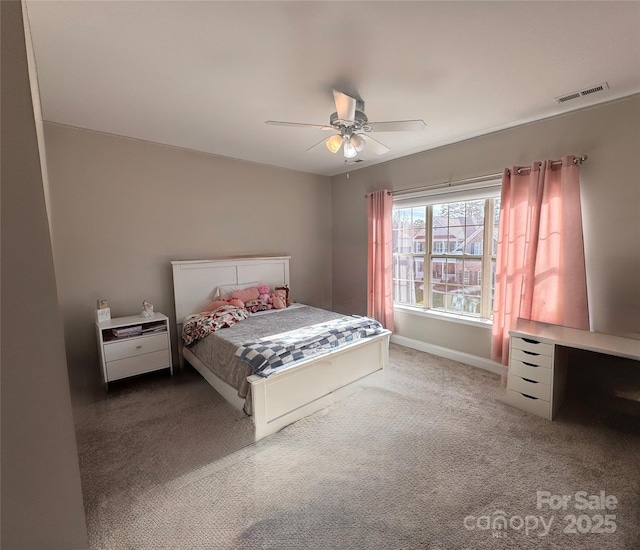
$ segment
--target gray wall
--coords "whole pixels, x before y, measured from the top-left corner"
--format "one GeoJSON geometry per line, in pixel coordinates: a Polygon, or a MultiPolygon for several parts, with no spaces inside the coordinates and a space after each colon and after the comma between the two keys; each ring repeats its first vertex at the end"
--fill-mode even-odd
{"type": "Polygon", "coordinates": [[[56,284],[36,132],[36,123],[30,90],[20,2],[0,2],[1,23],[2,111],[1,225],[2,267],[2,317],[1,430],[2,524],[1,545],[4,550],[21,549],[78,549],[88,547],[65,355],[62,326],[56,292],[56,284]]]}
{"type": "MultiPolygon", "coordinates": [[[[99,390],[98,359],[94,330],[94,313],[96,298],[108,298],[113,317],[138,314],[145,298],[175,323],[170,260],[213,259],[231,256],[277,254],[290,255],[292,299],[321,307],[331,307],[331,187],[329,178],[280,169],[134,140],[45,123],[45,136],[49,173],[55,265],[66,336],[68,359],[74,397],[92,395],[91,388],[99,390]]],[[[173,334],[173,348],[176,359],[176,338],[173,334]]]]}
{"type": "MultiPolygon", "coordinates": [[[[501,172],[505,166],[528,164],[535,160],[555,159],[567,154],[586,154],[590,158],[581,168],[583,216],[590,314],[593,330],[604,332],[640,332],[640,172],[640,96],[627,99],[522,126],[352,172],[348,179],[343,175],[332,177],[333,253],[333,307],[339,311],[366,312],[366,295],[367,237],[365,192],[383,188],[399,190],[501,172]]],[[[477,327],[398,312],[396,319],[396,334],[486,358],[490,358],[490,329],[477,327]]]]}

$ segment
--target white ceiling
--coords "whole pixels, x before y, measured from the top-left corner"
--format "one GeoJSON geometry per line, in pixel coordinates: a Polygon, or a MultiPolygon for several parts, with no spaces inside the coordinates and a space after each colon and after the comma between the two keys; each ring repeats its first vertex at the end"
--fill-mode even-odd
{"type": "Polygon", "coordinates": [[[325,175],[333,175],[512,126],[640,92],[640,2],[335,2],[43,1],[26,0],[45,120],[260,163],[325,175]],[[304,151],[330,134],[321,130],[268,126],[263,121],[276,120],[328,124],[333,107],[332,87],[364,98],[369,121],[423,119],[428,124],[423,132],[378,133],[373,136],[391,149],[388,154],[356,165],[344,165],[344,158],[320,146],[311,152],[304,151]],[[611,89],[558,105],[553,98],[606,81],[611,89]]]}

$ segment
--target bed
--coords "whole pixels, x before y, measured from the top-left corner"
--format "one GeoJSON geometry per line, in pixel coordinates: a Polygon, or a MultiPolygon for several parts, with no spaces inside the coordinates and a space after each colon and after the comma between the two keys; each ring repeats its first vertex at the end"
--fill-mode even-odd
{"type": "Polygon", "coordinates": [[[390,332],[385,330],[365,338],[359,338],[347,344],[298,361],[267,376],[254,374],[245,362],[233,357],[234,351],[246,338],[250,340],[289,331],[303,323],[329,323],[345,316],[302,304],[293,304],[285,309],[256,314],[226,329],[222,329],[189,346],[184,346],[181,336],[184,318],[204,310],[211,301],[219,287],[248,284],[257,281],[274,287],[289,285],[289,256],[213,260],[172,261],[177,327],[181,368],[186,360],[233,406],[250,414],[253,421],[256,441],[276,432],[288,424],[322,409],[352,393],[361,385],[373,383],[387,365],[390,332]]]}

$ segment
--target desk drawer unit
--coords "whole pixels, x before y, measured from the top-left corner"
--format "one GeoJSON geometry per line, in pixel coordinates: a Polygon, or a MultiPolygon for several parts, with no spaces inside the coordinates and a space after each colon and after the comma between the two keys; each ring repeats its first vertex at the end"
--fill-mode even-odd
{"type": "Polygon", "coordinates": [[[509,373],[507,387],[507,402],[512,405],[523,410],[550,420],[552,418],[554,362],[554,345],[531,338],[511,335],[510,343],[509,373]]]}

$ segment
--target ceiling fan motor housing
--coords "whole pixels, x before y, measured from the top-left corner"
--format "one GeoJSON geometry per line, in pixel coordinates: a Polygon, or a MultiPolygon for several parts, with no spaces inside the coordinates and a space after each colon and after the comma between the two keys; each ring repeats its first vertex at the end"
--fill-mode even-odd
{"type": "Polygon", "coordinates": [[[354,130],[361,130],[368,131],[367,126],[368,119],[364,112],[356,109],[354,119],[353,121],[346,121],[339,118],[337,112],[332,113],[330,117],[330,125],[339,131],[346,128],[350,128],[354,130]]]}

